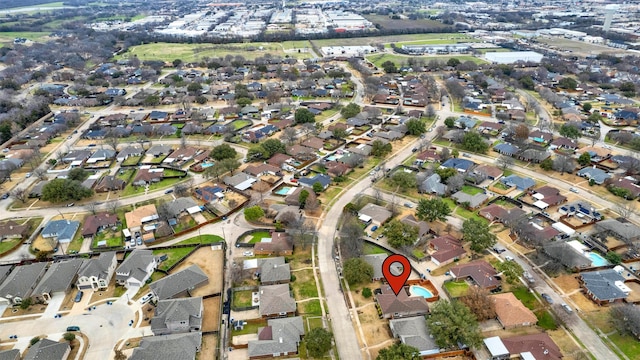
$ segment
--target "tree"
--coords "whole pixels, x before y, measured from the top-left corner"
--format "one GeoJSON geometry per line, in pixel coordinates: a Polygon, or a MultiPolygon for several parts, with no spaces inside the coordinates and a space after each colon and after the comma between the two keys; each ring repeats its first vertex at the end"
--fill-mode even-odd
{"type": "Polygon", "coordinates": [[[589,113],[592,108],[592,104],[587,102],[582,105],[583,111],[589,113]]]}
{"type": "Polygon", "coordinates": [[[221,160],[230,158],[234,158],[237,156],[237,152],[234,148],[227,144],[222,144],[217,146],[212,149],[209,155],[212,159],[217,160],[221,160]]]}
{"type": "Polygon", "coordinates": [[[608,251],[605,257],[608,262],[609,260],[609,263],[616,265],[621,263],[622,259],[620,255],[612,251],[608,251]]]}
{"type": "Polygon", "coordinates": [[[306,108],[298,108],[295,113],[294,119],[295,119],[296,124],[309,123],[315,123],[315,116],[311,111],[306,108]]]}
{"type": "Polygon", "coordinates": [[[348,212],[340,229],[340,247],[341,253],[344,259],[357,258],[363,255],[363,247],[364,243],[362,238],[364,234],[364,230],[360,222],[355,215],[348,212]]]}
{"type": "Polygon", "coordinates": [[[332,133],[333,137],[338,139],[342,139],[346,138],[349,134],[346,129],[340,128],[334,128],[333,132],[332,133]]]}
{"type": "Polygon", "coordinates": [[[323,185],[319,182],[315,182],[312,187],[313,191],[317,194],[318,194],[325,190],[324,189],[323,185]]]}
{"type": "Polygon", "coordinates": [[[587,121],[591,123],[599,123],[602,119],[602,115],[598,112],[593,112],[587,119],[587,121]]]}
{"type": "Polygon", "coordinates": [[[293,145],[297,139],[297,130],[293,127],[286,127],[282,132],[281,138],[285,143],[289,145],[293,145]]]}
{"type": "Polygon", "coordinates": [[[87,171],[82,168],[77,167],[79,168],[74,168],[68,172],[67,177],[67,179],[71,180],[75,180],[79,182],[81,182],[87,179],[89,175],[87,171]]]}
{"type": "Polygon", "coordinates": [[[255,206],[249,207],[244,209],[244,213],[245,217],[246,220],[252,222],[257,220],[261,218],[265,215],[264,211],[260,206],[256,205],[255,206]]]}
{"type": "Polygon", "coordinates": [[[416,216],[421,220],[427,221],[431,222],[437,220],[446,221],[447,216],[450,216],[451,210],[446,202],[444,202],[442,198],[434,197],[430,199],[420,199],[417,206],[416,212],[416,216]]]}
{"type": "Polygon", "coordinates": [[[449,127],[447,128],[451,128],[455,127],[455,121],[456,121],[455,117],[447,117],[444,122],[445,126],[449,127]]]}
{"type": "Polygon", "coordinates": [[[562,88],[571,90],[575,90],[577,86],[577,81],[574,79],[570,77],[564,77],[558,82],[558,86],[562,88]]]}
{"type": "Polygon", "coordinates": [[[57,203],[72,200],[80,200],[89,197],[93,195],[93,191],[82,186],[80,182],[68,179],[54,179],[45,185],[42,190],[42,200],[57,203]]]}
{"type": "Polygon", "coordinates": [[[584,152],[584,153],[580,155],[578,159],[578,163],[582,166],[586,166],[590,164],[591,162],[591,156],[588,152],[584,152]]]}
{"type": "Polygon", "coordinates": [[[623,92],[625,96],[631,97],[635,96],[636,90],[636,88],[633,82],[627,81],[629,82],[624,82],[619,85],[619,90],[623,92]]]}
{"type": "Polygon", "coordinates": [[[304,340],[305,346],[307,350],[308,355],[314,358],[321,358],[331,349],[333,336],[332,334],[323,328],[314,328],[305,335],[304,340]]]}
{"type": "Polygon", "coordinates": [[[496,161],[497,165],[504,171],[510,168],[515,162],[515,160],[510,156],[504,155],[500,155],[498,159],[496,161]]]}
{"type": "Polygon", "coordinates": [[[435,168],[435,173],[437,173],[441,178],[441,182],[446,182],[449,178],[454,176],[458,174],[457,170],[453,168],[446,168],[440,167],[436,169],[435,168]]]}
{"type": "Polygon", "coordinates": [[[405,192],[410,190],[416,188],[417,184],[416,176],[413,172],[396,171],[391,178],[390,182],[395,185],[400,192],[405,192]]]}
{"type": "Polygon", "coordinates": [[[69,342],[72,342],[76,337],[74,333],[67,332],[63,334],[64,341],[65,340],[69,342]]]}
{"type": "Polygon", "coordinates": [[[384,62],[381,65],[383,69],[386,73],[397,73],[398,71],[398,70],[395,64],[391,61],[388,60],[384,62]]]}
{"type": "Polygon", "coordinates": [[[363,288],[361,293],[364,298],[367,299],[371,297],[372,297],[373,294],[371,289],[367,287],[363,288]]]}
{"type": "Polygon", "coordinates": [[[576,169],[575,168],[575,164],[574,160],[570,157],[565,155],[560,155],[554,158],[552,168],[557,171],[559,171],[563,174],[566,172],[571,172],[576,169]]]}
{"type": "MultiPolygon", "coordinates": [[[[215,165],[213,166],[219,166],[223,172],[229,171],[232,175],[235,170],[239,168],[240,164],[241,163],[237,160],[233,158],[228,158],[220,161],[215,165]]],[[[191,187],[191,185],[188,186],[191,187]]]]}
{"type": "Polygon", "coordinates": [[[98,203],[94,201],[90,201],[84,206],[87,211],[94,215],[97,213],[98,203]]]}
{"type": "Polygon", "coordinates": [[[361,258],[352,258],[344,262],[343,269],[343,273],[344,277],[348,283],[351,286],[363,283],[370,283],[373,275],[373,269],[371,265],[361,258]]]}
{"type": "Polygon", "coordinates": [[[461,63],[459,59],[455,58],[451,58],[446,62],[447,66],[451,67],[455,67],[459,65],[461,63]]]}
{"type": "Polygon", "coordinates": [[[405,123],[406,127],[407,125],[408,133],[411,135],[418,136],[426,132],[426,127],[424,122],[418,119],[412,118],[405,123]]]}
{"type": "Polygon", "coordinates": [[[496,318],[495,304],[489,296],[489,291],[478,286],[471,286],[464,297],[463,295],[459,300],[467,306],[476,317],[477,321],[482,321],[496,318]]]}
{"type": "Polygon", "coordinates": [[[36,344],[36,343],[40,341],[40,338],[36,336],[37,337],[32,338],[30,341],[30,346],[32,346],[36,344]]]}
{"type": "Polygon", "coordinates": [[[425,111],[425,116],[429,119],[434,119],[437,114],[435,109],[433,105],[431,104],[429,105],[428,105],[425,111]]]}
{"type": "Polygon", "coordinates": [[[610,320],[613,325],[624,333],[628,334],[634,337],[638,337],[640,334],[640,307],[638,307],[633,304],[622,304],[611,307],[610,314],[610,320]]]}
{"type": "Polygon", "coordinates": [[[496,269],[504,275],[506,279],[509,284],[514,284],[518,282],[520,277],[523,275],[524,271],[522,267],[518,263],[514,261],[503,261],[496,264],[496,269]]]}
{"type": "Polygon", "coordinates": [[[120,203],[118,200],[115,200],[107,202],[107,205],[106,205],[109,212],[113,214],[116,214],[117,210],[119,209],[121,204],[120,203]]]}
{"type": "Polygon", "coordinates": [[[300,203],[300,208],[302,208],[305,206],[307,199],[309,196],[309,191],[308,191],[305,189],[300,192],[298,199],[299,205],[300,203]]]}
{"type": "Polygon", "coordinates": [[[403,343],[397,343],[391,346],[380,350],[376,360],[418,360],[422,359],[418,349],[414,347],[407,345],[403,343]]]}
{"type": "Polygon", "coordinates": [[[546,171],[549,171],[553,169],[553,160],[549,157],[541,162],[540,164],[540,168],[546,171]]]}
{"type": "Polygon", "coordinates": [[[277,153],[286,153],[286,148],[285,146],[280,140],[276,139],[269,139],[265,141],[261,144],[261,146],[265,152],[263,155],[263,158],[268,159],[272,156],[277,153]]]}
{"type": "Polygon", "coordinates": [[[449,177],[446,182],[447,186],[447,190],[451,193],[454,193],[462,189],[465,183],[464,176],[458,173],[453,176],[449,177]]]}
{"type": "Polygon", "coordinates": [[[431,314],[427,321],[432,336],[439,347],[444,349],[457,348],[458,344],[465,344],[470,347],[474,347],[480,344],[481,340],[480,332],[476,318],[469,308],[459,301],[455,301],[439,300],[431,309],[431,314]]]}
{"type": "Polygon", "coordinates": [[[579,128],[571,124],[563,124],[560,129],[559,132],[562,136],[572,139],[576,139],[580,137],[581,133],[579,128]]]}
{"type": "Polygon", "coordinates": [[[176,68],[182,65],[182,63],[183,63],[181,59],[174,59],[172,63],[175,68],[176,66],[176,68]]]}
{"type": "Polygon", "coordinates": [[[514,128],[514,136],[517,141],[522,142],[526,141],[527,140],[529,136],[530,130],[528,126],[524,124],[520,124],[514,128]]]}
{"type": "Polygon", "coordinates": [[[304,209],[312,212],[316,210],[320,207],[320,202],[317,198],[316,192],[312,191],[311,191],[304,204],[304,209]]]}
{"type": "Polygon", "coordinates": [[[387,224],[384,228],[383,233],[387,238],[387,242],[394,248],[400,248],[404,246],[409,246],[414,244],[418,236],[418,228],[401,222],[395,219],[387,224]]]}
{"type": "Polygon", "coordinates": [[[361,107],[358,105],[354,103],[349,103],[349,104],[342,108],[340,112],[343,117],[347,119],[350,118],[354,117],[357,115],[361,112],[361,107]]]}
{"type": "Polygon", "coordinates": [[[15,188],[9,192],[10,197],[14,199],[19,201],[24,204],[26,201],[28,197],[28,195],[27,191],[23,188],[15,188]]]}
{"type": "Polygon", "coordinates": [[[114,360],[127,360],[127,356],[121,350],[117,349],[119,350],[115,350],[115,353],[114,360]]]}
{"type": "Polygon", "coordinates": [[[464,221],[462,226],[463,240],[471,242],[471,250],[478,253],[492,246],[497,242],[496,237],[490,230],[488,225],[485,221],[478,219],[472,218],[464,221]]]}
{"type": "Polygon", "coordinates": [[[384,157],[389,154],[392,150],[392,145],[389,143],[384,143],[383,141],[379,140],[374,140],[371,145],[372,147],[371,151],[371,155],[380,158],[384,157]]]}
{"type": "Polygon", "coordinates": [[[461,145],[466,150],[474,152],[483,154],[488,151],[489,146],[484,140],[480,134],[474,131],[469,131],[464,134],[461,145]]]}

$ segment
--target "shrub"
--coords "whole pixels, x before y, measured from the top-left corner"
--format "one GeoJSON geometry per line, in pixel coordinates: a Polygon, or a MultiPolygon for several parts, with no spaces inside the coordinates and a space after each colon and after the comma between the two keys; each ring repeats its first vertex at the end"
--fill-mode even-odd
{"type": "Polygon", "coordinates": [[[362,289],[362,296],[365,298],[370,298],[372,296],[372,292],[370,288],[366,287],[362,289]]]}

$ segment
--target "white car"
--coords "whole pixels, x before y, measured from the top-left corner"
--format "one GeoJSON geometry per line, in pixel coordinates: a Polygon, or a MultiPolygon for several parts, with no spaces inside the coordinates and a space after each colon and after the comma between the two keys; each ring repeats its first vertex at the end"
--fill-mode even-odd
{"type": "Polygon", "coordinates": [[[250,257],[254,255],[252,251],[245,251],[244,253],[243,251],[243,256],[250,257]]]}
{"type": "Polygon", "coordinates": [[[508,255],[506,257],[505,255],[505,260],[508,261],[514,261],[514,258],[508,255]]]}
{"type": "Polygon", "coordinates": [[[151,300],[153,296],[153,293],[148,293],[148,294],[144,296],[140,299],[140,303],[143,304],[145,304],[151,300]]]}
{"type": "Polygon", "coordinates": [[[570,189],[570,191],[575,193],[579,193],[578,189],[574,188],[575,187],[570,187],[569,191],[570,189]]]}

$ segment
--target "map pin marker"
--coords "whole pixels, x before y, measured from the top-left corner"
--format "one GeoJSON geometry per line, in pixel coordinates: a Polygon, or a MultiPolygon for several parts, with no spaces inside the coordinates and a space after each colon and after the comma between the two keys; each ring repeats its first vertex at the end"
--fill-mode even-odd
{"type": "Polygon", "coordinates": [[[405,284],[410,275],[411,269],[409,261],[404,255],[394,254],[387,257],[384,261],[382,265],[382,272],[387,282],[397,297],[398,294],[405,284]],[[402,272],[398,275],[392,273],[391,268],[394,263],[400,263],[402,266],[402,272]]]}

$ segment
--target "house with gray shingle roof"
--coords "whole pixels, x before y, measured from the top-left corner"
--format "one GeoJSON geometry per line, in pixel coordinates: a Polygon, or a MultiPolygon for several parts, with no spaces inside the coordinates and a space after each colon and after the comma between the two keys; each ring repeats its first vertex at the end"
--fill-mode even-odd
{"type": "Polygon", "coordinates": [[[295,300],[291,295],[289,284],[278,284],[276,285],[260,286],[259,290],[260,294],[259,313],[263,318],[269,318],[295,315],[296,311],[296,304],[295,300]]]}
{"type": "Polygon", "coordinates": [[[8,350],[0,351],[0,360],[20,360],[20,350],[16,349],[12,349],[8,350]]]}
{"type": "Polygon", "coordinates": [[[301,338],[305,334],[303,321],[302,317],[292,317],[268,320],[267,326],[258,329],[257,340],[248,341],[248,353],[249,359],[258,359],[268,357],[274,357],[294,355],[298,353],[298,348],[301,338]]]}
{"type": "Polygon", "coordinates": [[[600,185],[604,183],[608,179],[613,176],[605,171],[595,167],[587,167],[580,170],[575,174],[577,175],[586,178],[590,180],[594,180],[595,183],[600,185]]]}
{"type": "Polygon", "coordinates": [[[629,295],[631,289],[624,284],[625,278],[615,270],[611,269],[581,273],[579,277],[579,281],[586,294],[591,300],[600,305],[621,301],[629,295]]]}
{"type": "Polygon", "coordinates": [[[150,284],[150,288],[154,294],[155,298],[159,300],[171,299],[179,296],[183,294],[188,295],[189,292],[208,283],[208,276],[201,270],[199,266],[194,264],[190,267],[161,279],[150,284]]]}
{"type": "MultiPolygon", "coordinates": [[[[607,232],[617,238],[627,243],[636,242],[640,241],[640,227],[632,223],[628,222],[622,222],[616,219],[607,219],[597,223],[596,228],[601,232],[607,232]]],[[[586,209],[591,209],[591,207],[586,207],[586,209]]]]}
{"type": "Polygon", "coordinates": [[[52,239],[57,242],[62,243],[68,243],[72,241],[81,223],[77,221],[67,220],[53,220],[48,222],[41,232],[41,236],[46,239],[52,239]]]}
{"type": "Polygon", "coordinates": [[[75,287],[81,290],[90,289],[95,291],[107,288],[115,271],[117,264],[116,252],[102,252],[98,257],[87,260],[83,263],[78,272],[78,276],[75,287]]]}
{"type": "Polygon", "coordinates": [[[273,258],[266,258],[258,259],[258,273],[261,285],[267,285],[289,283],[291,278],[290,265],[291,264],[285,263],[285,257],[277,257],[273,258]]]}
{"type": "Polygon", "coordinates": [[[389,321],[389,326],[394,337],[400,340],[403,344],[417,348],[421,356],[436,354],[440,352],[440,350],[431,336],[426,324],[425,318],[421,316],[417,316],[415,317],[393,319],[389,321]]]}
{"type": "Polygon", "coordinates": [[[137,287],[141,287],[151,276],[157,267],[158,263],[156,258],[153,254],[151,250],[136,249],[131,253],[129,254],[116,270],[116,282],[120,285],[124,285],[127,289],[133,286],[137,287]]]}
{"type": "Polygon", "coordinates": [[[135,146],[127,146],[118,153],[116,159],[118,162],[122,162],[126,160],[130,157],[137,156],[141,156],[144,152],[144,151],[141,147],[135,146]]]}
{"type": "Polygon", "coordinates": [[[520,150],[517,146],[507,143],[501,143],[496,145],[495,145],[493,149],[497,152],[504,155],[508,156],[512,156],[518,153],[520,150]]]}
{"type": "Polygon", "coordinates": [[[3,265],[1,266],[0,267],[0,285],[6,279],[10,272],[13,266],[14,265],[3,265]]]}
{"type": "Polygon", "coordinates": [[[24,360],[66,360],[71,350],[70,346],[68,342],[56,342],[45,338],[40,340],[29,348],[26,355],[25,354],[24,360]]]}
{"type": "Polygon", "coordinates": [[[66,261],[52,263],[47,271],[33,291],[33,296],[37,301],[41,301],[48,303],[51,298],[55,296],[63,296],[70,291],[72,286],[75,282],[78,271],[85,260],[77,258],[66,261]]]}
{"type": "Polygon", "coordinates": [[[441,183],[441,178],[439,174],[435,173],[425,179],[420,185],[420,190],[424,193],[441,195],[445,195],[447,189],[446,185],[441,183]]]}
{"type": "Polygon", "coordinates": [[[429,308],[426,299],[422,296],[409,295],[407,287],[402,288],[397,295],[393,291],[389,285],[383,285],[381,288],[381,293],[376,295],[376,301],[380,307],[384,318],[399,318],[425,315],[429,313],[429,308]]]}
{"type": "Polygon", "coordinates": [[[29,298],[32,294],[32,292],[38,282],[44,274],[47,263],[43,262],[27,265],[17,266],[7,277],[4,282],[0,285],[0,305],[4,304],[9,305],[16,305],[21,303],[23,299],[29,298]]]}
{"type": "Polygon", "coordinates": [[[484,203],[488,199],[487,195],[483,193],[479,193],[472,195],[466,193],[462,191],[459,191],[450,196],[456,201],[457,204],[468,204],[469,208],[474,209],[478,207],[484,203]]]}
{"type": "MultiPolygon", "coordinates": [[[[377,281],[383,279],[384,276],[382,272],[382,265],[384,261],[388,256],[387,254],[372,254],[368,255],[365,255],[362,257],[366,262],[372,266],[374,272],[372,278],[373,281],[377,281]]],[[[391,266],[391,270],[392,274],[396,275],[400,275],[402,272],[402,266],[394,262],[391,266]]]]}
{"type": "Polygon", "coordinates": [[[194,332],[201,331],[203,316],[203,304],[202,297],[194,298],[170,299],[158,301],[155,310],[154,316],[151,320],[151,329],[155,336],[178,333],[194,332]]]}
{"type": "Polygon", "coordinates": [[[526,177],[522,177],[515,175],[509,175],[509,176],[501,178],[500,182],[509,187],[515,187],[519,190],[527,190],[535,186],[535,182],[533,179],[526,177]]]}
{"type": "Polygon", "coordinates": [[[198,207],[198,205],[192,197],[180,197],[165,203],[165,204],[168,215],[175,218],[179,217],[182,213],[188,211],[186,210],[194,207],[198,207]]]}
{"type": "Polygon", "coordinates": [[[143,337],[139,347],[135,348],[129,360],[195,360],[196,354],[201,351],[202,337],[202,332],[190,332],[192,333],[174,334],[157,336],[143,337]]]}

